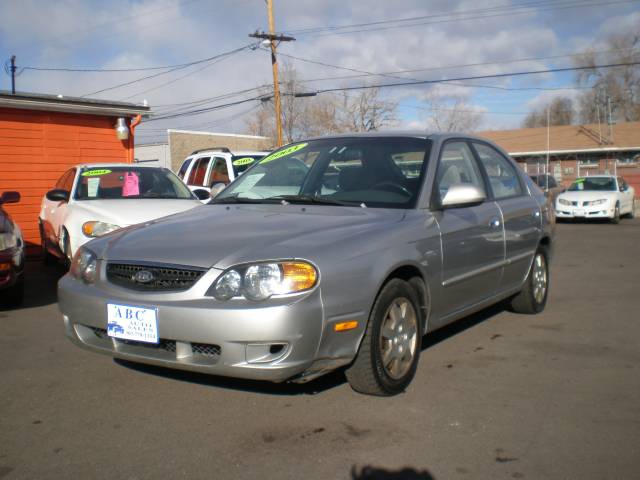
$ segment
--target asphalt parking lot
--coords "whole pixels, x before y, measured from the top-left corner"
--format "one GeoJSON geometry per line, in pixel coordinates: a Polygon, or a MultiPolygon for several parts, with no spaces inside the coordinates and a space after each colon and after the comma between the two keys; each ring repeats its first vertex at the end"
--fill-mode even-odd
{"type": "Polygon", "coordinates": [[[416,378],[406,393],[392,398],[367,397],[352,392],[340,372],[304,386],[264,384],[230,380],[121,363],[79,349],[66,340],[56,303],[55,282],[62,271],[30,263],[26,303],[22,309],[0,311],[0,478],[114,478],[127,479],[176,478],[435,479],[524,478],[583,479],[637,479],[640,471],[640,220],[623,220],[621,224],[559,224],[548,309],[539,316],[518,316],[496,306],[428,336],[416,378]]]}

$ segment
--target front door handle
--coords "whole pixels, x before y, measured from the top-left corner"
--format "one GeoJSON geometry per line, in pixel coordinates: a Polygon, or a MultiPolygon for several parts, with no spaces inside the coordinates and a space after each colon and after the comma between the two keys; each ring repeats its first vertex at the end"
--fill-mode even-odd
{"type": "Polygon", "coordinates": [[[489,224],[491,228],[499,228],[501,225],[501,223],[499,219],[497,218],[493,218],[490,222],[490,224],[489,224]]]}

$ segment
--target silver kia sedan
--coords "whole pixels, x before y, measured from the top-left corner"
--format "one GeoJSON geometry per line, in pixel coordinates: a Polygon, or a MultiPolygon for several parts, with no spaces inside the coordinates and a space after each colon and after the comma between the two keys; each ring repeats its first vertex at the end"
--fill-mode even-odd
{"type": "Polygon", "coordinates": [[[75,254],[70,272],[59,282],[59,303],[68,337],[79,346],[130,361],[246,379],[305,382],[343,366],[350,385],[358,392],[389,396],[403,391],[415,376],[423,335],[504,299],[515,312],[534,314],[544,310],[549,288],[549,263],[556,219],[543,193],[500,148],[485,140],[465,135],[413,133],[343,135],[311,139],[283,147],[260,160],[206,206],[115,232],[89,242],[75,254]]]}

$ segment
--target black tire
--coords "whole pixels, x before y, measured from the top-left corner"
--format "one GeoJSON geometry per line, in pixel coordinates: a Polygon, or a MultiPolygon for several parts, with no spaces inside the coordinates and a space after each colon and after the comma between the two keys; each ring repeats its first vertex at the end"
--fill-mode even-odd
{"type": "Polygon", "coordinates": [[[365,394],[383,396],[395,395],[404,391],[414,377],[420,356],[422,335],[420,311],[420,305],[416,292],[405,280],[393,279],[386,283],[379,293],[371,312],[368,324],[357,355],[353,363],[345,372],[350,385],[355,391],[365,394]],[[401,321],[397,320],[394,330],[395,340],[385,339],[382,326],[394,322],[392,312],[396,307],[404,310],[401,321]],[[412,334],[413,327],[407,328],[398,325],[414,325],[410,308],[412,309],[415,320],[415,329],[412,334]],[[383,356],[395,353],[386,366],[383,361],[383,356]],[[392,363],[398,368],[393,376],[392,363]],[[406,359],[396,357],[404,353],[406,359]],[[383,352],[385,343],[387,352],[383,352]],[[412,351],[412,357],[406,355],[412,351]]]}
{"type": "Polygon", "coordinates": [[[613,219],[612,217],[611,222],[613,224],[619,224],[620,222],[620,207],[619,203],[616,203],[614,213],[613,219]]]}
{"type": "Polygon", "coordinates": [[[62,251],[63,255],[63,264],[66,269],[69,269],[71,265],[71,258],[70,253],[71,249],[68,231],[64,230],[63,247],[62,251]]]}
{"type": "Polygon", "coordinates": [[[511,299],[510,304],[511,310],[517,313],[526,314],[537,314],[543,311],[546,305],[549,289],[550,281],[547,250],[541,245],[536,252],[526,279],[522,289],[518,294],[511,299]],[[539,274],[537,268],[539,268],[539,256],[542,260],[544,273],[545,277],[545,288],[542,297],[537,295],[536,284],[539,274]]]}

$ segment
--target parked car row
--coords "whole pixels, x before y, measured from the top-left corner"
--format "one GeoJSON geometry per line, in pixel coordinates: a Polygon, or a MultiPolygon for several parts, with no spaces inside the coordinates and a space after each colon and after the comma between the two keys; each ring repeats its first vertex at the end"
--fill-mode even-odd
{"type": "Polygon", "coordinates": [[[70,170],[43,204],[43,245],[47,252],[73,258],[69,273],[59,282],[59,303],[68,337],[82,348],[133,361],[238,378],[305,382],[344,366],[350,385],[359,392],[388,396],[405,390],[416,372],[423,335],[498,301],[507,300],[515,311],[532,314],[543,311],[547,300],[555,215],[550,201],[498,146],[471,136],[417,133],[352,135],[317,138],[289,145],[265,156],[211,149],[190,155],[178,172],[191,189],[208,188],[236,179],[207,204],[192,209],[197,200],[178,178],[136,166],[92,165],[70,170]],[[153,199],[155,217],[181,211],[149,222],[146,206],[153,199]],[[217,176],[221,158],[228,177],[217,176]],[[172,203],[160,208],[161,199],[180,203],[181,209],[172,203]]]}

